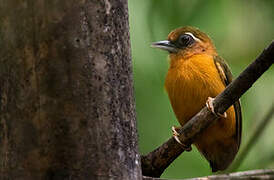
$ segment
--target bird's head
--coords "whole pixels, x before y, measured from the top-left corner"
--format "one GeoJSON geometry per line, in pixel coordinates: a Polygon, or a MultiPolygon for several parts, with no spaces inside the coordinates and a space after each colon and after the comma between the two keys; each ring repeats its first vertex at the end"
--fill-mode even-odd
{"type": "Polygon", "coordinates": [[[205,53],[211,55],[215,55],[216,53],[215,47],[209,36],[199,30],[199,29],[192,27],[187,26],[185,27],[178,28],[169,33],[167,40],[160,41],[152,43],[151,47],[157,48],[168,51],[169,52],[171,56],[181,56],[185,57],[190,56],[196,54],[200,54],[205,53]]]}

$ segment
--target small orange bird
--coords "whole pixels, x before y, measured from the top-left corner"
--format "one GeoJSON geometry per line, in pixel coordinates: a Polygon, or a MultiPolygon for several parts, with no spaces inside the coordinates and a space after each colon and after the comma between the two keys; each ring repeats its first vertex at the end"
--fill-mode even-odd
{"type": "MultiPolygon", "coordinates": [[[[190,27],[184,27],[173,30],[168,36],[168,40],[161,41],[153,43],[152,47],[160,48],[169,52],[170,66],[165,81],[165,85],[174,113],[182,127],[188,121],[206,105],[214,114],[214,109],[212,105],[213,98],[223,91],[228,84],[232,81],[232,75],[228,66],[222,58],[217,53],[214,45],[211,39],[207,35],[196,28],[190,27]]],[[[213,172],[220,170],[224,170],[230,165],[239,149],[241,141],[241,111],[240,102],[238,101],[223,114],[217,114],[220,118],[206,129],[195,139],[194,143],[197,148],[209,162],[213,172]]],[[[174,137],[180,143],[176,136],[176,128],[173,127],[174,137]]],[[[192,149],[184,145],[187,151],[192,149]]]]}

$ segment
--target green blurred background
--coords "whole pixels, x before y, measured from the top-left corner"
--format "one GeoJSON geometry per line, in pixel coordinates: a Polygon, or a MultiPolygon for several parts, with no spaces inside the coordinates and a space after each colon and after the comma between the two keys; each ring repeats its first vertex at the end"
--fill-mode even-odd
{"type": "MultiPolygon", "coordinates": [[[[165,39],[170,31],[178,27],[188,25],[197,27],[208,34],[214,41],[219,54],[227,61],[230,66],[235,78],[250,63],[254,60],[261,51],[271,42],[274,37],[274,0],[251,0],[247,1],[243,0],[210,0],[212,1],[201,0],[129,0],[130,29],[134,72],[134,81],[137,111],[137,117],[139,140],[139,147],[141,154],[148,153],[160,145],[166,140],[171,137],[171,126],[178,125],[169,102],[167,95],[163,87],[166,73],[168,68],[167,54],[166,52],[150,48],[151,42],[165,39]]],[[[241,99],[243,115],[243,131],[242,148],[246,145],[247,141],[269,109],[274,101],[274,69],[272,66],[241,99]]],[[[243,170],[267,168],[274,168],[274,118],[265,130],[262,136],[256,143],[254,147],[250,150],[249,154],[238,170],[243,170]]],[[[193,151],[184,153],[172,163],[162,176],[166,178],[182,178],[204,176],[212,174],[206,160],[193,147],[193,151]]]]}

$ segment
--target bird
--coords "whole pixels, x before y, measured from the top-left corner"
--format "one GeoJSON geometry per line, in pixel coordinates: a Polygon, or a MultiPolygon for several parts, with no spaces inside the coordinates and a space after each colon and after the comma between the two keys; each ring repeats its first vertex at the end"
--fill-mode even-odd
{"type": "MultiPolygon", "coordinates": [[[[224,90],[227,85],[232,82],[232,74],[228,65],[218,54],[214,44],[209,36],[195,27],[187,26],[175,29],[169,33],[167,40],[158,41],[151,44],[152,47],[164,50],[169,53],[169,67],[165,81],[165,87],[174,113],[181,126],[188,122],[194,116],[206,105],[210,111],[220,118],[200,133],[195,139],[193,143],[202,155],[206,158],[210,165],[212,172],[221,171],[227,169],[234,159],[240,147],[241,142],[242,124],[242,117],[240,101],[236,101],[224,114],[215,113],[212,103],[215,97],[224,90]]],[[[191,146],[180,143],[175,125],[172,129],[174,138],[187,150],[191,151],[191,146]]]]}

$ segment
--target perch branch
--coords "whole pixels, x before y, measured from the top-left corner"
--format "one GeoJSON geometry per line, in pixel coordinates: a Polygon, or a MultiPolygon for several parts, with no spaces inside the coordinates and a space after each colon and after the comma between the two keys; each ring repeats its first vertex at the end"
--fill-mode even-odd
{"type": "MultiPolygon", "coordinates": [[[[259,56],[256,60],[252,63],[230,84],[226,88],[222,93],[217,96],[213,102],[213,105],[216,113],[222,114],[237,100],[244,94],[263,73],[273,64],[274,60],[274,40],[259,56]]],[[[159,147],[146,155],[141,156],[142,170],[143,175],[148,176],[155,177],[159,177],[163,172],[184,150],[181,145],[174,140],[174,138],[170,138],[169,140],[164,143],[159,147]]],[[[214,114],[205,107],[198,113],[182,127],[178,131],[179,135],[179,140],[183,143],[187,145],[191,145],[196,136],[204,129],[208,127],[212,122],[219,118],[214,114]]]]}

